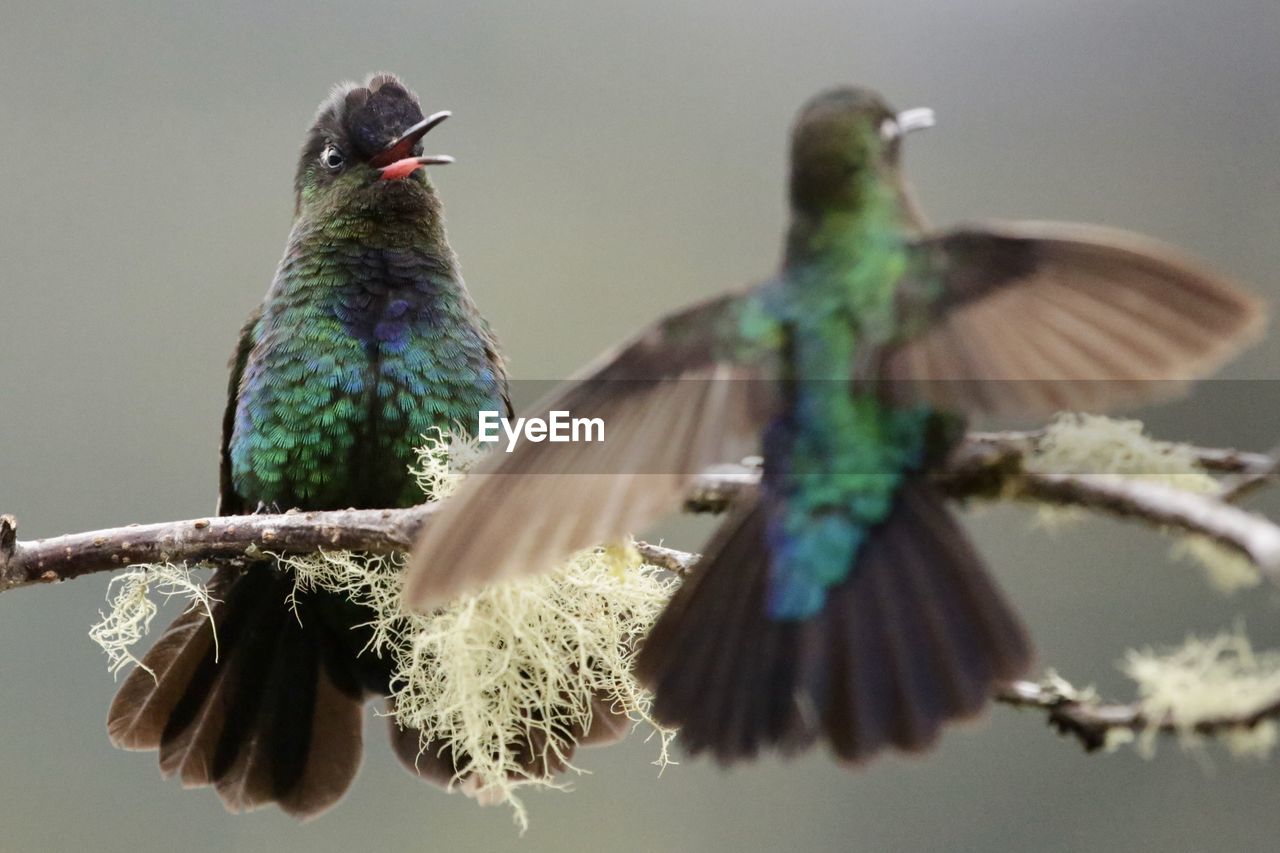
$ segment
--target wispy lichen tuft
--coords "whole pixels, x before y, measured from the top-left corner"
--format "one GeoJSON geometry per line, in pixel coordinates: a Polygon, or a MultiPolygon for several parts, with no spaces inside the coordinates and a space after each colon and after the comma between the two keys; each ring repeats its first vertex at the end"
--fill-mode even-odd
{"type": "MultiPolygon", "coordinates": [[[[153,599],[152,594],[165,600],[178,596],[188,599],[190,608],[201,607],[212,617],[212,601],[206,587],[194,579],[188,566],[165,563],[132,566],[109,581],[107,594],[108,612],[99,611],[100,621],[90,628],[89,637],[102,648],[108,658],[108,669],[114,676],[130,663],[142,666],[141,662],[132,652],[133,646],[149,633],[152,622],[159,609],[159,604],[153,599]]],[[[215,654],[217,638],[214,632],[215,654]]]]}
{"type": "Polygon", "coordinates": [[[418,467],[410,469],[423,493],[431,500],[443,500],[453,494],[465,475],[485,455],[485,449],[481,443],[463,433],[434,428],[422,436],[423,443],[418,449],[418,467]]]}
{"type": "MultiPolygon", "coordinates": [[[[1214,477],[1201,466],[1191,447],[1186,444],[1156,440],[1147,435],[1141,422],[1080,413],[1063,413],[1051,422],[1024,463],[1027,471],[1146,480],[1195,493],[1210,494],[1221,488],[1214,477]]],[[[1232,592],[1258,584],[1262,578],[1255,565],[1242,555],[1204,536],[1180,535],[1171,548],[1172,558],[1197,562],[1213,585],[1224,592],[1232,592]]],[[[1044,506],[1040,508],[1037,518],[1040,524],[1051,527],[1083,518],[1083,510],[1044,506]]]]}
{"type": "MultiPolygon", "coordinates": [[[[649,716],[650,698],[630,674],[635,644],[649,629],[671,595],[676,581],[658,569],[643,565],[636,550],[628,545],[592,549],[579,553],[555,571],[536,578],[498,585],[464,596],[432,614],[410,613],[401,603],[403,560],[339,552],[280,559],[295,573],[297,589],[319,588],[340,592],[374,611],[370,652],[392,660],[395,714],[400,725],[419,730],[421,745],[446,743],[464,760],[454,779],[460,789],[483,803],[509,802],[521,827],[527,826],[527,814],[515,791],[524,786],[558,787],[554,780],[530,771],[528,756],[518,752],[521,744],[540,744],[547,765],[561,765],[575,746],[571,732],[588,730],[601,703],[637,722],[645,722],[660,736],[659,764],[665,764],[671,732],[656,725],[649,716]]],[[[439,432],[426,438],[415,474],[431,499],[449,495],[481,453],[476,442],[439,432]]]]}
{"type": "MultiPolygon", "coordinates": [[[[1199,723],[1230,718],[1247,719],[1280,701],[1280,652],[1255,652],[1243,631],[1237,630],[1206,639],[1189,637],[1181,647],[1171,652],[1131,651],[1124,665],[1125,672],[1136,682],[1141,705],[1149,720],[1169,720],[1178,730],[1182,744],[1192,746],[1201,742],[1195,728],[1199,723]]],[[[1234,755],[1266,756],[1276,743],[1277,733],[1274,723],[1263,721],[1255,726],[1238,726],[1221,739],[1234,755]]],[[[1149,753],[1154,749],[1155,731],[1148,731],[1138,740],[1142,749],[1149,753]]]]}
{"type": "Polygon", "coordinates": [[[637,560],[620,564],[617,550],[601,548],[580,553],[559,569],[538,578],[494,586],[461,598],[431,614],[406,613],[401,603],[403,560],[339,552],[281,559],[295,573],[297,589],[319,588],[339,592],[374,610],[372,646],[365,651],[391,658],[393,697],[398,724],[419,730],[421,745],[446,743],[467,760],[454,777],[464,792],[483,802],[510,802],[522,828],[528,818],[515,790],[526,785],[556,787],[553,780],[530,772],[520,744],[542,743],[548,764],[559,765],[576,746],[568,733],[590,729],[593,719],[593,698],[600,697],[614,711],[650,725],[660,736],[659,763],[666,763],[666,747],[673,733],[656,725],[649,716],[650,698],[630,674],[635,640],[647,632],[671,594],[675,580],[637,560]]]}
{"type": "MultiPolygon", "coordinates": [[[[530,766],[566,767],[578,733],[589,731],[600,708],[648,726],[659,738],[658,764],[664,767],[673,731],[658,726],[649,715],[651,698],[631,675],[633,653],[674,591],[677,580],[661,570],[644,564],[631,542],[582,551],[555,571],[534,579],[494,587],[461,598],[432,614],[411,613],[402,603],[404,558],[337,552],[300,556],[270,555],[295,574],[294,593],[314,589],[338,592],[371,609],[371,640],[364,652],[391,660],[393,699],[398,724],[419,730],[421,746],[445,744],[464,761],[454,778],[457,788],[482,803],[509,803],[521,828],[527,827],[527,813],[515,792],[523,786],[564,787],[530,766]],[[543,751],[531,761],[528,744],[543,751]]],[[[180,595],[212,615],[212,598],[184,564],[134,565],[110,582],[107,609],[89,634],[106,652],[113,675],[130,663],[142,665],[131,648],[147,634],[160,606],[153,598],[180,595]]],[[[465,436],[438,430],[425,437],[414,474],[429,499],[440,500],[451,494],[483,452],[481,445],[465,436]]]]}
{"type": "Polygon", "coordinates": [[[1183,490],[1207,493],[1217,490],[1217,482],[1201,467],[1189,445],[1157,440],[1146,435],[1142,422],[1081,413],[1062,413],[1046,427],[1044,435],[1026,461],[1026,469],[1054,473],[1097,475],[1152,479],[1183,490]]]}
{"type": "Polygon", "coordinates": [[[1207,536],[1195,535],[1184,535],[1174,542],[1169,553],[1175,559],[1192,561],[1201,567],[1210,583],[1222,592],[1228,594],[1256,586],[1261,583],[1262,576],[1256,565],[1241,553],[1225,546],[1207,536]]]}

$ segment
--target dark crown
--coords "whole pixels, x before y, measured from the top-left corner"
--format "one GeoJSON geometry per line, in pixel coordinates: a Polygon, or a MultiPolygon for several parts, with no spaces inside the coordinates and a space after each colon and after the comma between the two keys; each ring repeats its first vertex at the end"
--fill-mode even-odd
{"type": "Polygon", "coordinates": [[[392,75],[380,75],[371,79],[365,87],[354,88],[345,95],[343,123],[351,142],[363,157],[371,157],[382,151],[403,133],[424,118],[417,98],[392,75]]]}
{"type": "Polygon", "coordinates": [[[317,159],[326,144],[332,142],[338,144],[348,156],[367,160],[382,150],[401,134],[423,118],[417,97],[392,74],[376,74],[363,85],[348,83],[337,86],[320,106],[303,146],[295,175],[295,192],[300,196],[307,171],[317,159]]]}

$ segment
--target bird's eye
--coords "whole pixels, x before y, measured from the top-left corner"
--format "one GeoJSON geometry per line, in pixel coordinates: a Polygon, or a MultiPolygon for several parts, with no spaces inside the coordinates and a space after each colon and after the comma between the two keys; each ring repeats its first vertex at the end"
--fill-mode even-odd
{"type": "Polygon", "coordinates": [[[880,136],[883,141],[887,142],[895,139],[901,135],[901,128],[898,122],[893,118],[887,118],[881,124],[879,130],[880,136]]]}
{"type": "Polygon", "coordinates": [[[332,171],[336,171],[342,167],[345,161],[344,155],[336,146],[331,143],[325,146],[320,155],[320,162],[328,169],[332,171]]]}

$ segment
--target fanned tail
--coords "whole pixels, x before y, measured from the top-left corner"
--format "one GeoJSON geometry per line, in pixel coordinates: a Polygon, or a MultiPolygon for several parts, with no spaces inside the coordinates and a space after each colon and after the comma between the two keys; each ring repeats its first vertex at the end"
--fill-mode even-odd
{"type": "Polygon", "coordinates": [[[1026,634],[936,490],[920,479],[905,484],[888,519],[872,530],[847,579],[828,590],[824,608],[810,620],[786,621],[769,618],[766,605],[769,565],[765,536],[766,514],[759,491],[745,499],[710,544],[693,577],[682,586],[646,640],[639,657],[638,674],[655,692],[654,715],[663,723],[680,727],[680,740],[691,753],[710,752],[723,764],[750,758],[766,747],[790,752],[824,738],[843,761],[862,762],[888,746],[913,752],[928,748],[948,721],[972,716],[981,710],[996,684],[1023,676],[1032,659],[1026,634]]]}
{"type": "Polygon", "coordinates": [[[199,607],[180,616],[150,651],[117,692],[108,716],[108,731],[115,746],[137,750],[159,750],[162,774],[179,776],[185,787],[214,786],[229,811],[244,811],[275,803],[295,817],[312,817],[334,804],[350,785],[361,761],[363,688],[351,662],[350,639],[320,616],[323,603],[312,595],[298,597],[296,614],[286,603],[293,577],[264,564],[241,570],[220,570],[211,582],[216,648],[208,614],[199,607]]]}

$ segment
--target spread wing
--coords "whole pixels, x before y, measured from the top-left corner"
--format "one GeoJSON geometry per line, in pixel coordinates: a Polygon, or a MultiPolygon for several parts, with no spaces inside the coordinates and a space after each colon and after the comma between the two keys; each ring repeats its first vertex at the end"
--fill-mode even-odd
{"type": "Polygon", "coordinates": [[[747,295],[731,294],[712,299],[662,319],[622,346],[602,356],[579,376],[523,415],[546,418],[551,411],[567,411],[575,418],[601,418],[605,440],[597,443],[520,442],[510,454],[497,450],[471,473],[425,528],[408,569],[407,592],[410,603],[425,608],[442,603],[463,590],[501,578],[547,570],[575,551],[639,530],[680,505],[690,480],[710,464],[737,461],[755,451],[761,430],[771,413],[770,383],[757,381],[765,368],[736,361],[731,351],[747,295]]]}
{"type": "Polygon", "coordinates": [[[230,442],[235,420],[241,378],[252,347],[252,332],[261,315],[261,306],[251,314],[241,331],[236,348],[230,363],[230,376],[227,401],[223,417],[220,451],[220,491],[217,511],[219,515],[234,515],[252,512],[256,507],[246,507],[243,498],[236,494],[232,483],[230,451],[230,442]]]}
{"type": "Polygon", "coordinates": [[[952,230],[918,242],[922,284],[902,287],[900,308],[919,331],[883,353],[877,376],[897,402],[927,402],[945,409],[970,413],[1041,415],[1064,409],[1103,410],[1120,404],[1131,405],[1176,394],[1192,379],[1206,375],[1260,334],[1266,317],[1261,301],[1170,247],[1139,236],[1096,227],[1042,223],[996,224],[952,230]]]}

